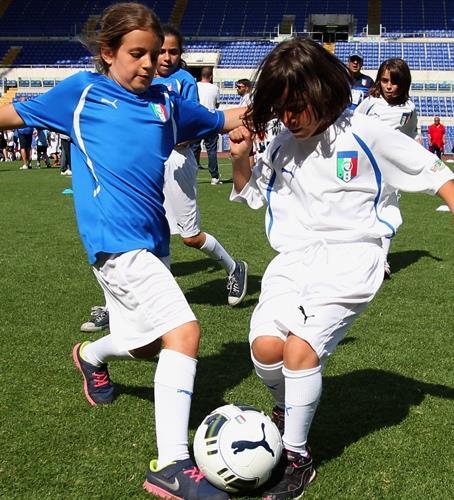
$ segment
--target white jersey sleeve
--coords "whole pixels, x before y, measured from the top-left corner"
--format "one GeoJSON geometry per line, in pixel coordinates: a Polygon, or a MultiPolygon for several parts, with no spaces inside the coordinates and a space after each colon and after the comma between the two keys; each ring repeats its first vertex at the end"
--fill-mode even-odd
{"type": "Polygon", "coordinates": [[[260,209],[266,202],[266,201],[257,183],[257,179],[261,177],[262,170],[267,168],[266,167],[260,158],[253,168],[251,177],[248,182],[239,193],[238,193],[233,186],[230,197],[230,201],[246,203],[251,209],[260,209]]]}
{"type": "Polygon", "coordinates": [[[443,184],[454,177],[450,169],[433,154],[405,134],[399,134],[387,127],[384,127],[378,131],[371,125],[370,120],[354,115],[353,120],[359,143],[373,165],[377,167],[383,181],[398,190],[409,192],[424,192],[428,194],[436,194],[443,184]]]}

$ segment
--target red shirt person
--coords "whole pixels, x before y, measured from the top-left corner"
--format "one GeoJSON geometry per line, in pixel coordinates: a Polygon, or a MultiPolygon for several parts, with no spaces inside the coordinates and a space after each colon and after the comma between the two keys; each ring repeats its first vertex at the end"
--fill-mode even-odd
{"type": "Polygon", "coordinates": [[[445,127],[440,122],[440,118],[435,115],[433,124],[429,126],[428,130],[429,144],[429,150],[434,153],[440,158],[443,151],[444,153],[445,137],[445,127]]]}

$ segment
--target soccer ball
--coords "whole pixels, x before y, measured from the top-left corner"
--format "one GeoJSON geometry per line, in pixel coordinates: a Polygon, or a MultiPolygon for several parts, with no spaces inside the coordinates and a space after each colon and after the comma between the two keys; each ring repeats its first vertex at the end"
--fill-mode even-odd
{"type": "Polygon", "coordinates": [[[282,439],[276,426],[269,417],[251,406],[230,404],[218,408],[208,415],[197,429],[194,440],[194,451],[195,459],[199,468],[213,485],[228,492],[234,492],[256,488],[264,483],[270,476],[273,469],[279,461],[282,451],[282,439]]]}

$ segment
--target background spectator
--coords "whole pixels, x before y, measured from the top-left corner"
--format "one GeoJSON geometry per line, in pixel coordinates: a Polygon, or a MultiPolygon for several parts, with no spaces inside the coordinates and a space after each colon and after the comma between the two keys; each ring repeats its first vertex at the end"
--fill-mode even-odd
{"type": "MultiPolygon", "coordinates": [[[[219,88],[211,82],[213,75],[211,67],[204,67],[201,71],[201,81],[197,83],[200,102],[203,106],[210,110],[218,109],[219,105],[219,88]]],[[[213,185],[222,184],[219,174],[217,155],[217,150],[218,134],[215,132],[203,138],[203,142],[207,151],[208,159],[208,167],[211,177],[211,184],[213,185]]],[[[201,143],[202,141],[193,143],[192,148],[198,164],[200,164],[201,143]]]]}
{"type": "Polygon", "coordinates": [[[435,115],[434,119],[434,123],[428,127],[429,150],[435,154],[440,158],[444,151],[445,141],[445,135],[446,131],[444,125],[440,123],[440,117],[435,115]]]}

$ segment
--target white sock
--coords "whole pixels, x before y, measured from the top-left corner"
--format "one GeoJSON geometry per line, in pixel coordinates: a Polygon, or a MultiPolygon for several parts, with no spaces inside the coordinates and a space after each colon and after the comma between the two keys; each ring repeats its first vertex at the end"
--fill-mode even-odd
{"type": "Polygon", "coordinates": [[[388,256],[391,244],[391,238],[387,238],[383,237],[382,240],[382,248],[384,253],[385,259],[386,261],[388,256]]]}
{"type": "Polygon", "coordinates": [[[197,360],[173,350],[163,349],[160,354],[154,380],[155,414],[156,437],[158,452],[158,467],[161,468],[176,460],[181,460],[189,457],[188,446],[188,432],[189,418],[197,360]]]}
{"type": "Polygon", "coordinates": [[[282,361],[272,365],[265,365],[257,361],[251,351],[251,358],[255,368],[256,374],[269,390],[274,400],[276,405],[283,409],[285,406],[285,379],[282,371],[283,367],[283,363],[282,361]]]}
{"type": "Polygon", "coordinates": [[[229,275],[232,274],[235,268],[236,264],[232,257],[228,253],[218,241],[218,240],[208,233],[204,233],[206,237],[204,245],[199,249],[215,261],[220,263],[222,267],[226,270],[229,275]]]}
{"type": "Polygon", "coordinates": [[[283,373],[285,377],[285,431],[283,437],[284,447],[290,450],[301,453],[305,452],[309,430],[321,395],[322,387],[322,373],[320,364],[317,368],[296,371],[283,368],[283,373]]]}
{"type": "Polygon", "coordinates": [[[110,334],[86,345],[81,353],[82,358],[89,363],[93,365],[98,366],[112,359],[135,359],[129,352],[128,350],[122,350],[117,347],[112,340],[112,335],[110,334]]]}

